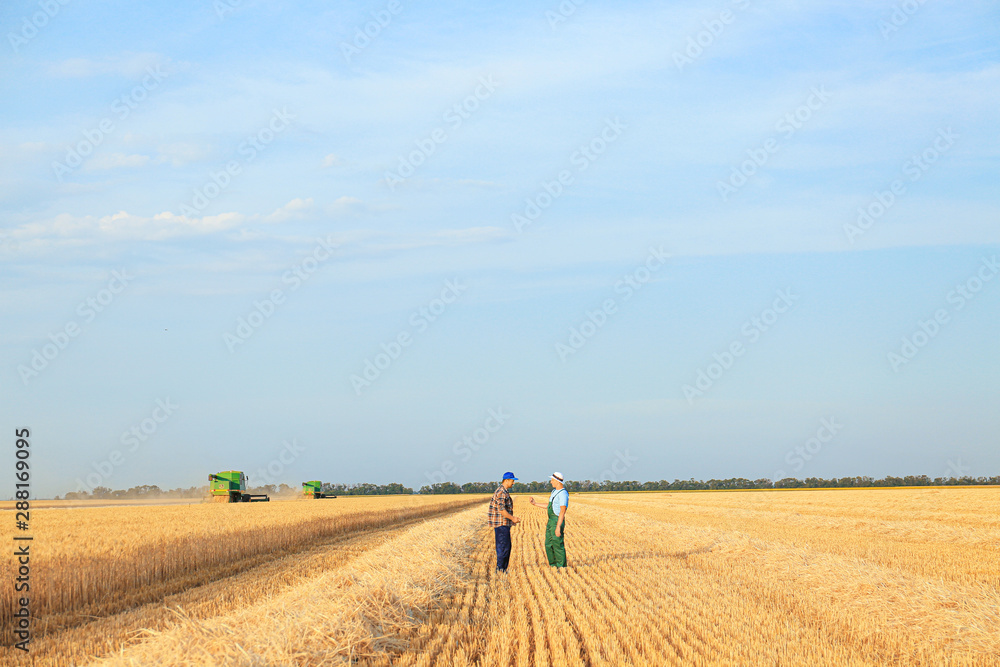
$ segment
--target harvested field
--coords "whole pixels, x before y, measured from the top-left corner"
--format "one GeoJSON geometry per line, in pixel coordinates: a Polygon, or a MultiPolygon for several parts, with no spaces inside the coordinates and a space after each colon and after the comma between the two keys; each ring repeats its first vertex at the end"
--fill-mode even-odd
{"type": "MultiPolygon", "coordinates": [[[[1000,490],[983,488],[946,488],[767,492],[655,493],[572,495],[567,523],[568,569],[549,569],[543,551],[544,512],[515,497],[515,512],[525,520],[513,530],[514,550],[508,575],[496,574],[492,530],[485,526],[485,498],[358,500],[356,513],[320,508],[320,503],[282,503],[304,507],[297,531],[314,530],[312,512],[334,512],[344,530],[338,537],[307,540],[314,545],[287,557],[266,559],[229,573],[216,569],[212,578],[149,603],[53,631],[32,647],[38,664],[151,665],[328,665],[347,664],[392,665],[995,665],[1000,654],[1000,490]],[[385,527],[373,527],[369,503],[375,503],[385,527]],[[369,527],[349,527],[366,515],[369,527]]],[[[151,516],[165,516],[183,508],[150,508],[151,516]]]]}
{"type": "Polygon", "coordinates": [[[491,536],[484,531],[475,555],[474,578],[426,624],[410,633],[411,649],[385,665],[466,664],[501,665],[573,664],[776,665],[995,665],[1000,654],[1000,592],[996,587],[1000,553],[1000,529],[996,521],[1000,492],[992,489],[946,489],[591,495],[573,496],[567,522],[568,569],[561,572],[547,567],[543,550],[543,513],[516,503],[528,519],[515,529],[515,551],[507,577],[495,575],[491,536]]]}

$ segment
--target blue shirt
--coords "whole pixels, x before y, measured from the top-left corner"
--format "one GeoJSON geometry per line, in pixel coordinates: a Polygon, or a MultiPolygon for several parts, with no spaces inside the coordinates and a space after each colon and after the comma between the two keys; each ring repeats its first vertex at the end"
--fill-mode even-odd
{"type": "Polygon", "coordinates": [[[550,494],[549,502],[552,507],[553,512],[558,515],[559,514],[558,507],[568,507],[568,491],[564,488],[562,489],[554,489],[550,494]]]}

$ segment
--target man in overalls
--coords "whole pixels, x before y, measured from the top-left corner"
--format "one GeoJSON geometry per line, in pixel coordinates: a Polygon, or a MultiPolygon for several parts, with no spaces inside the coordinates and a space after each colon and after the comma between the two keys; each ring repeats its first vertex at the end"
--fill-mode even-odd
{"type": "MultiPolygon", "coordinates": [[[[549,565],[559,568],[566,568],[566,556],[564,543],[565,517],[568,506],[568,492],[565,488],[563,475],[559,472],[554,472],[550,478],[550,482],[553,487],[546,509],[548,517],[546,529],[545,548],[549,565]]],[[[540,507],[531,496],[529,501],[532,506],[540,507]]]]}

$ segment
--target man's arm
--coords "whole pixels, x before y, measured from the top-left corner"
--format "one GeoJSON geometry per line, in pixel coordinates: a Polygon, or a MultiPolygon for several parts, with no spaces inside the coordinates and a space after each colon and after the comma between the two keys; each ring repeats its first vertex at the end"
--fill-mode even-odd
{"type": "Polygon", "coordinates": [[[567,508],[568,507],[564,505],[559,507],[559,515],[556,527],[555,532],[556,537],[562,537],[562,528],[564,521],[567,508]]]}
{"type": "MultiPolygon", "coordinates": [[[[503,517],[511,521],[515,524],[519,523],[520,519],[516,517],[511,513],[507,512],[504,506],[500,505],[498,509],[502,517],[503,517]]],[[[510,499],[512,510],[513,508],[513,499],[510,499]]]]}
{"type": "Polygon", "coordinates": [[[510,520],[515,524],[520,522],[520,519],[509,513],[505,509],[501,508],[499,510],[502,517],[510,520]]]}

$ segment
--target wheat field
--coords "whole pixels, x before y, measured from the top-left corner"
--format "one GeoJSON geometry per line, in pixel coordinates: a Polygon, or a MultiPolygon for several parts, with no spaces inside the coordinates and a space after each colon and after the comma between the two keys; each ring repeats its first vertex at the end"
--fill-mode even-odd
{"type": "MultiPolygon", "coordinates": [[[[549,569],[543,550],[544,512],[515,496],[515,512],[525,520],[512,530],[514,549],[508,574],[496,574],[492,530],[485,526],[486,498],[392,498],[360,500],[352,507],[333,501],[270,504],[294,507],[298,523],[283,521],[288,512],[259,516],[243,525],[235,512],[225,532],[237,541],[244,535],[314,534],[318,524],[339,517],[340,533],[305,539],[311,546],[278,558],[260,557],[260,562],[208,566],[209,577],[167,578],[164,585],[185,587],[161,596],[111,606],[86,623],[73,616],[74,606],[53,615],[69,618],[33,646],[34,664],[145,665],[902,665],[997,665],[1000,657],[1000,490],[988,488],[921,488],[571,495],[566,540],[569,568],[549,569]]],[[[84,527],[53,550],[63,560],[113,552],[114,537],[96,537],[89,548],[84,527]]],[[[146,508],[146,531],[183,542],[189,533],[173,525],[184,508],[146,508]]],[[[147,558],[170,560],[170,552],[135,548],[127,556],[150,573],[147,558]]]]}
{"type": "MultiPolygon", "coordinates": [[[[87,657],[107,653],[132,640],[138,631],[166,627],[174,622],[174,608],[206,618],[257,601],[388,539],[401,527],[481,502],[481,498],[416,496],[402,496],[256,503],[107,507],[32,510],[31,608],[35,637],[29,657],[10,648],[15,593],[12,585],[0,587],[0,621],[3,664],[67,665],[84,663],[87,657]]],[[[0,576],[5,583],[14,581],[14,560],[0,558],[0,576]]],[[[11,521],[6,521],[4,539],[9,545],[11,521]]]]}

